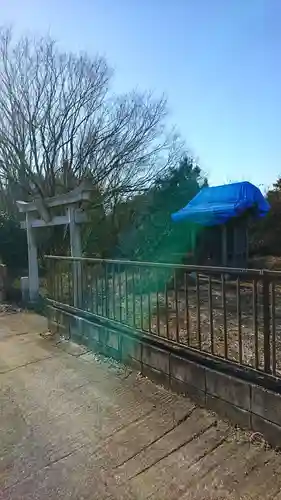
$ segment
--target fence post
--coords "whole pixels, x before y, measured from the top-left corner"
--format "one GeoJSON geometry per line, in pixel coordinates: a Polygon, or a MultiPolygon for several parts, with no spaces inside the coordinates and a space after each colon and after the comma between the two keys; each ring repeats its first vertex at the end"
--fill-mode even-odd
{"type": "Polygon", "coordinates": [[[269,288],[269,279],[266,274],[262,274],[263,290],[263,325],[264,333],[263,331],[264,337],[264,370],[267,374],[271,372],[271,361],[270,338],[270,311],[269,288]]]}
{"type": "MultiPolygon", "coordinates": [[[[81,239],[80,227],[78,225],[75,220],[75,207],[68,207],[69,226],[70,238],[71,256],[81,258],[82,254],[81,239]]],[[[82,263],[78,259],[73,262],[72,270],[73,276],[73,303],[74,307],[82,308],[82,263]]]]}

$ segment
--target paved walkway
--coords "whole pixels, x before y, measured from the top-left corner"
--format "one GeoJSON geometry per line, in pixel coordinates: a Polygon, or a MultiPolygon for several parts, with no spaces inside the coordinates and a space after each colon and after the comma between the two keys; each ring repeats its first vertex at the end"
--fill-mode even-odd
{"type": "Polygon", "coordinates": [[[117,499],[134,500],[271,499],[281,499],[281,455],[260,445],[251,444],[250,435],[234,429],[208,412],[195,406],[191,401],[172,394],[121,366],[93,355],[74,345],[65,343],[59,345],[38,335],[46,330],[44,319],[31,314],[0,315],[0,499],[87,499],[112,500],[117,499]]]}

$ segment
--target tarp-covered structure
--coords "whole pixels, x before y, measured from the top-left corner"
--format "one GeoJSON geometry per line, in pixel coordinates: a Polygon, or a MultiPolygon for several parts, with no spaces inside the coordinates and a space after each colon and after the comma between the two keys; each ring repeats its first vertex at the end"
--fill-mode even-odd
{"type": "Polygon", "coordinates": [[[185,207],[172,215],[172,220],[176,222],[183,220],[188,220],[206,226],[220,225],[228,222],[231,218],[240,216],[249,209],[254,217],[263,217],[269,211],[270,207],[259,189],[249,182],[238,182],[230,184],[219,186],[203,188],[185,207]]]}
{"type": "Polygon", "coordinates": [[[171,216],[174,222],[189,221],[200,225],[206,228],[201,235],[201,240],[200,244],[201,254],[197,247],[197,257],[196,264],[220,265],[236,267],[246,267],[248,258],[248,224],[250,219],[263,217],[268,213],[270,206],[258,188],[249,182],[238,182],[230,184],[219,186],[203,188],[187,205],[171,216]],[[202,257],[202,248],[204,257],[202,257]]]}

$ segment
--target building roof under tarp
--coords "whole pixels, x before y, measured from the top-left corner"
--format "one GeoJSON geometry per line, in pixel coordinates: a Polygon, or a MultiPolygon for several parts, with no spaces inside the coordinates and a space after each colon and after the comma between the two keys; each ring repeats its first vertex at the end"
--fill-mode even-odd
{"type": "Polygon", "coordinates": [[[224,224],[234,217],[240,217],[246,210],[253,209],[253,215],[258,218],[264,216],[268,213],[270,206],[258,188],[249,182],[238,182],[230,184],[219,186],[203,188],[187,205],[171,216],[174,222],[188,220],[206,226],[210,226],[224,224]]]}

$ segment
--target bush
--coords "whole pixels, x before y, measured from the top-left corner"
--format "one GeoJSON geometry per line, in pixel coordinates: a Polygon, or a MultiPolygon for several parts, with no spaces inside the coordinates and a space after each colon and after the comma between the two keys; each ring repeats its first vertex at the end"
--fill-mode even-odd
{"type": "Polygon", "coordinates": [[[19,270],[27,267],[28,260],[27,249],[26,231],[25,231],[20,228],[20,223],[12,217],[8,215],[4,212],[0,212],[0,261],[5,264],[10,272],[15,273],[19,270]]]}

